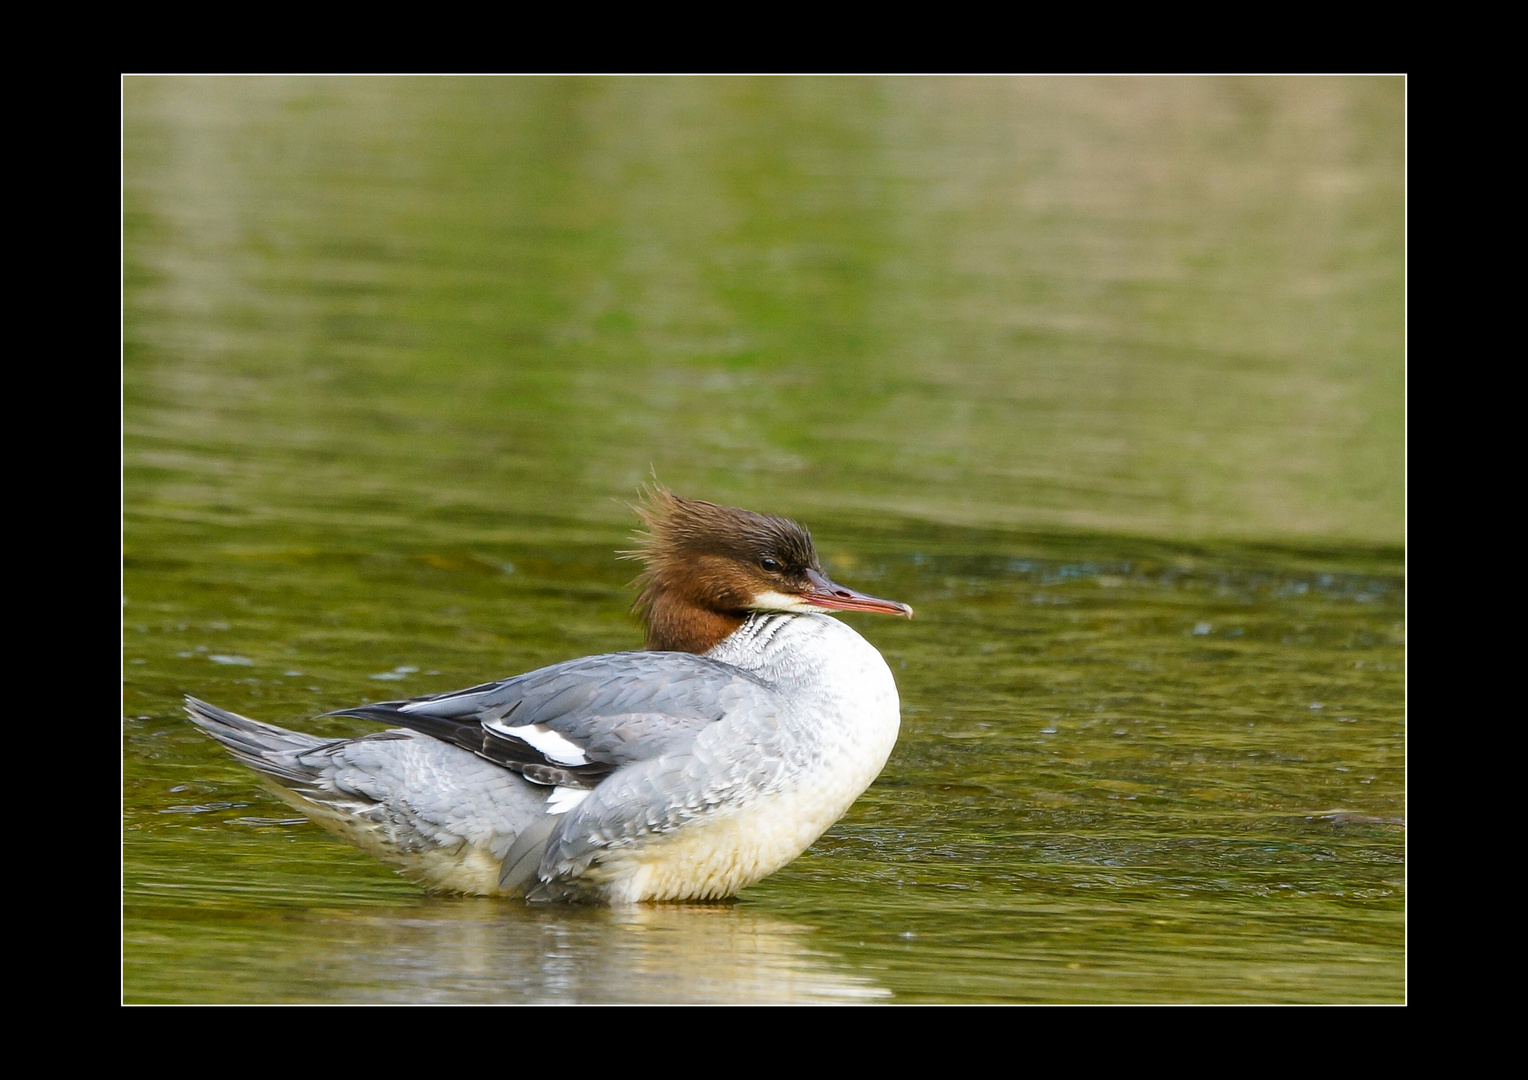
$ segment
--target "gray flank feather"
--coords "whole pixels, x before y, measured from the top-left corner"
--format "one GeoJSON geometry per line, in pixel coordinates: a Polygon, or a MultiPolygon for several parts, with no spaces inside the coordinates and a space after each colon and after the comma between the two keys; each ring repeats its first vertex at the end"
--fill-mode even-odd
{"type": "Polygon", "coordinates": [[[562,821],[559,817],[547,816],[533,822],[523,830],[505,857],[499,881],[500,888],[511,894],[523,891],[535,879],[549,840],[562,821]]]}

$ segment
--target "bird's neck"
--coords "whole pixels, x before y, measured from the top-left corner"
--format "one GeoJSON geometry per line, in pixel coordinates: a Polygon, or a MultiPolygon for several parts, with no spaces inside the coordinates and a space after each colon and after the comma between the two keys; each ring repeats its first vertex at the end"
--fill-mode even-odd
{"type": "Polygon", "coordinates": [[[671,651],[704,654],[729,637],[743,625],[747,617],[747,612],[727,612],[711,610],[671,594],[660,593],[651,599],[644,613],[646,626],[646,649],[656,651],[671,651]]]}

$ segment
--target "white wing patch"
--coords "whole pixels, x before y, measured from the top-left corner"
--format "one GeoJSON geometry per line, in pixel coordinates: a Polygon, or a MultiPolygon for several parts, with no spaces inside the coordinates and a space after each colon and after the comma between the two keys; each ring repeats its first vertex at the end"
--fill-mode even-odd
{"type": "Polygon", "coordinates": [[[555,815],[565,813],[577,806],[591,793],[591,789],[585,789],[565,787],[556,787],[544,805],[545,812],[550,815],[555,815]]]}
{"type": "Polygon", "coordinates": [[[519,739],[534,748],[550,761],[563,766],[578,766],[588,764],[589,760],[580,747],[552,729],[536,724],[513,727],[506,725],[500,721],[490,721],[483,724],[485,728],[501,735],[519,739]]]}

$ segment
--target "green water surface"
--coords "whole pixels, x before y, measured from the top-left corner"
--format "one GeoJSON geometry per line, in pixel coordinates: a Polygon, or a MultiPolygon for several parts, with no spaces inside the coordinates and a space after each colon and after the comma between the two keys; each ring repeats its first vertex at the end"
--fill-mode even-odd
{"type": "Polygon", "coordinates": [[[1405,1000],[1403,82],[1392,79],[213,79],[125,79],[123,995],[128,1002],[292,1001],[1389,1002],[1405,1000]],[[903,734],[881,778],[809,852],[729,905],[606,911],[432,896],[300,819],[181,717],[181,694],[334,738],[375,728],[315,714],[361,702],[442,691],[641,641],[628,609],[630,502],[654,473],[677,492],[803,519],[836,579],[914,605],[917,620],[846,616],[888,658],[903,698],[903,734]]]}

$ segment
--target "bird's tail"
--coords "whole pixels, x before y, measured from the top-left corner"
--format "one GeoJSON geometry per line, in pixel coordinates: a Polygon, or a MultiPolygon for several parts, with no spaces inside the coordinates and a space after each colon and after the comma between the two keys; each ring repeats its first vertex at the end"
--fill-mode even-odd
{"type": "Polygon", "coordinates": [[[186,711],[191,721],[223,745],[237,760],[284,786],[309,795],[320,789],[320,769],[303,761],[301,756],[329,745],[331,741],[277,727],[236,714],[188,696],[186,700],[186,711]]]}

